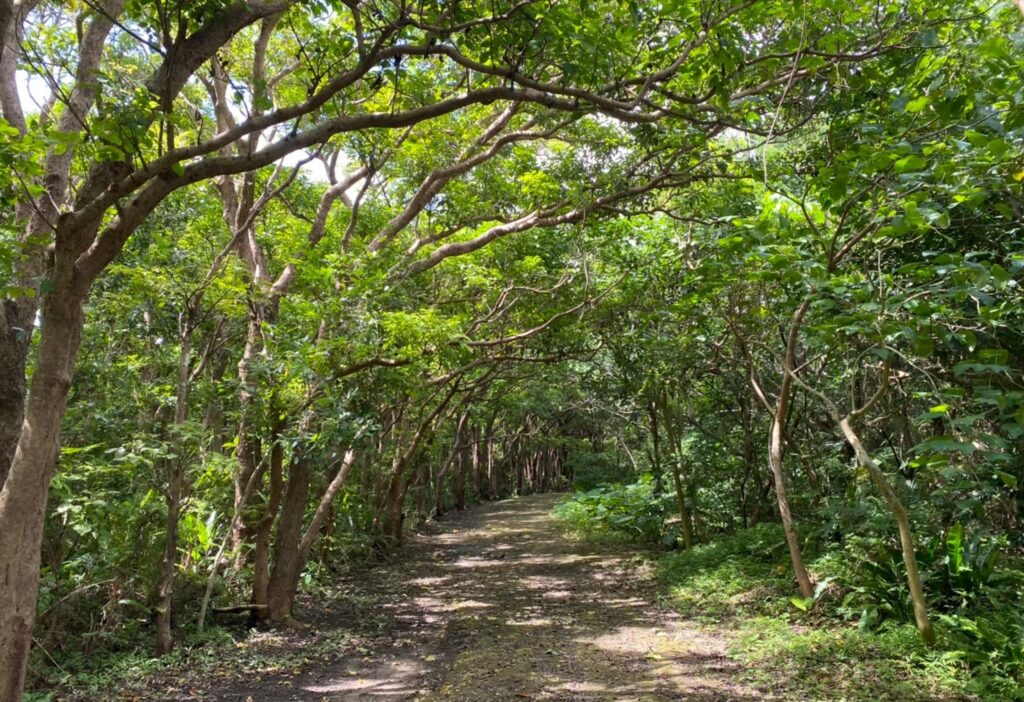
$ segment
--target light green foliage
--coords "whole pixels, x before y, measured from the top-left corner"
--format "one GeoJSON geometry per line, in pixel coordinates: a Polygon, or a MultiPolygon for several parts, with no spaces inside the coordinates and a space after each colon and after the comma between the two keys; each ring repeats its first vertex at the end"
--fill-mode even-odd
{"type": "Polygon", "coordinates": [[[433,354],[447,349],[462,336],[460,320],[443,318],[434,310],[430,308],[414,312],[398,311],[384,313],[379,320],[385,336],[385,347],[400,357],[411,358],[419,357],[423,353],[433,354]]]}
{"type": "Polygon", "coordinates": [[[660,543],[664,535],[664,520],[671,507],[670,502],[653,494],[653,478],[646,474],[638,482],[626,485],[607,485],[582,492],[576,492],[556,509],[556,514],[570,529],[586,534],[616,536],[644,543],[660,543]]]}

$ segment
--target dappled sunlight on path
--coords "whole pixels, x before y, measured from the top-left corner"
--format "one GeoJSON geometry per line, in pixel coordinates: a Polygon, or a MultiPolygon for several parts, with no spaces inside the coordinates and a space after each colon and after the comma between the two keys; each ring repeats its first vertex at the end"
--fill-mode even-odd
{"type": "Polygon", "coordinates": [[[410,544],[393,563],[357,574],[352,580],[353,598],[377,603],[350,611],[359,625],[376,621],[381,635],[367,638],[357,650],[341,652],[336,661],[315,670],[302,670],[286,681],[263,680],[249,690],[238,688],[213,698],[224,700],[404,700],[484,702],[523,701],[667,702],[672,700],[753,702],[766,696],[737,682],[738,666],[726,657],[724,638],[701,629],[656,604],[656,591],[650,570],[628,547],[582,543],[565,539],[550,514],[559,497],[550,495],[503,501],[448,518],[410,544]]]}

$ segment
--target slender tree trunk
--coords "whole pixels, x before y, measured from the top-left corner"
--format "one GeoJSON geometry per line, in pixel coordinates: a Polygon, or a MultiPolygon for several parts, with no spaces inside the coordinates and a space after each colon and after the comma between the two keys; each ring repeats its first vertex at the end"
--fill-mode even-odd
{"type": "MultiPolygon", "coordinates": [[[[214,394],[207,406],[203,422],[210,435],[210,441],[208,447],[209,453],[224,453],[224,409],[218,396],[214,394]]],[[[211,368],[210,381],[216,386],[224,376],[228,365],[228,353],[219,353],[211,368]]]]}
{"type": "Polygon", "coordinates": [[[769,443],[769,462],[772,472],[779,513],[784,530],[794,572],[800,591],[804,597],[811,597],[813,593],[813,587],[803,561],[799,540],[795,527],[789,504],[786,480],[783,466],[781,417],[777,413],[773,421],[769,443]]]}
{"type": "Polygon", "coordinates": [[[453,479],[453,496],[455,509],[461,511],[466,509],[466,480],[469,463],[466,459],[466,451],[461,449],[457,460],[456,469],[453,479]]]}
{"type": "Polygon", "coordinates": [[[755,436],[753,414],[753,404],[748,393],[741,388],[737,388],[735,395],[735,401],[739,409],[738,413],[740,426],[742,434],[741,445],[741,458],[743,465],[743,475],[740,483],[739,508],[742,527],[747,529],[752,523],[752,518],[759,509],[756,504],[757,484],[760,477],[755,436]]]}
{"type": "Polygon", "coordinates": [[[390,475],[387,483],[382,510],[381,535],[384,539],[388,548],[395,546],[400,541],[402,532],[404,492],[402,484],[405,462],[400,455],[394,459],[390,475]]]}
{"type": "Polygon", "coordinates": [[[490,499],[489,484],[489,476],[487,472],[485,456],[486,448],[486,442],[479,430],[475,434],[475,438],[472,457],[472,462],[475,479],[475,495],[477,503],[490,499]]]}
{"type": "Polygon", "coordinates": [[[680,514],[682,534],[685,548],[688,550],[693,547],[693,536],[689,512],[687,508],[685,489],[680,469],[676,461],[672,461],[672,474],[677,497],[678,509],[680,514]]]}
{"type": "Polygon", "coordinates": [[[456,427],[451,448],[437,474],[434,488],[434,516],[441,516],[445,510],[445,492],[446,480],[453,465],[458,473],[459,469],[456,462],[461,454],[461,443],[468,414],[468,410],[461,415],[456,427]]]}
{"type": "Polygon", "coordinates": [[[478,430],[474,430],[471,435],[472,446],[471,461],[471,467],[473,476],[474,492],[475,499],[478,503],[486,499],[484,492],[486,488],[480,457],[480,435],[478,430]]]}
{"type": "Polygon", "coordinates": [[[526,474],[528,470],[529,462],[529,457],[524,457],[518,442],[516,442],[509,458],[509,465],[513,473],[515,484],[515,494],[521,496],[525,494],[526,484],[526,474]]]}
{"type": "MultiPolygon", "coordinates": [[[[25,296],[0,300],[0,488],[2,488],[14,457],[23,424],[26,394],[26,367],[38,301],[36,296],[25,296]]],[[[8,0],[0,1],[0,77],[13,78],[16,74],[20,48],[23,44],[25,16],[32,7],[32,3],[21,3],[17,6],[8,0]]],[[[0,109],[7,124],[25,135],[27,127],[15,81],[0,80],[0,109]]],[[[41,256],[25,256],[22,267],[26,267],[13,283],[34,286],[32,280],[41,264],[41,256]]],[[[28,203],[19,203],[14,209],[14,218],[22,222],[30,233],[34,224],[41,218],[33,214],[28,203]]]]}
{"type": "Polygon", "coordinates": [[[283,422],[279,422],[274,431],[270,457],[270,489],[264,514],[256,524],[254,530],[253,571],[253,583],[250,603],[257,605],[267,605],[270,576],[270,554],[274,523],[280,509],[284,488],[283,477],[284,447],[281,440],[281,432],[284,428],[283,422]]]}
{"type": "Polygon", "coordinates": [[[495,458],[495,448],[494,441],[489,439],[487,443],[487,472],[489,481],[488,490],[489,499],[500,499],[499,465],[495,458]]]}
{"type": "Polygon", "coordinates": [[[670,462],[672,476],[677,499],[678,510],[680,515],[681,527],[685,547],[688,551],[693,545],[693,532],[691,522],[691,516],[687,507],[685,482],[681,467],[681,460],[682,438],[679,427],[671,412],[667,392],[663,389],[657,400],[658,408],[662,416],[662,424],[665,429],[668,444],[672,451],[670,462]]]}
{"type": "Polygon", "coordinates": [[[349,448],[344,454],[340,465],[332,481],[327,487],[305,533],[299,547],[301,560],[304,565],[310,551],[319,535],[330,512],[335,499],[347,480],[355,461],[356,453],[354,448],[349,448]]]}
{"type": "MultiPolygon", "coordinates": [[[[178,530],[181,506],[185,485],[185,457],[180,455],[168,460],[167,515],[165,527],[166,537],[156,609],[157,655],[165,655],[171,652],[173,645],[172,628],[172,606],[174,582],[178,559],[178,530]]],[[[185,313],[180,320],[179,351],[176,386],[174,426],[179,429],[187,420],[191,344],[193,328],[192,315],[185,313]]]]}
{"type": "Polygon", "coordinates": [[[245,487],[256,470],[262,451],[259,442],[253,434],[253,417],[256,394],[255,379],[252,373],[252,365],[255,358],[262,348],[261,325],[260,316],[255,303],[250,302],[249,316],[246,341],[238,367],[239,390],[238,394],[240,413],[236,454],[238,465],[234,483],[234,511],[242,517],[236,524],[232,536],[232,547],[237,559],[241,554],[241,548],[247,529],[245,514],[245,487]]]}
{"type": "Polygon", "coordinates": [[[872,480],[889,507],[897,523],[900,539],[902,553],[907,573],[907,580],[914,612],[916,625],[924,641],[930,645],[935,644],[935,634],[929,618],[922,582],[916,560],[914,537],[906,509],[879,466],[867,451],[853,427],[849,417],[840,420],[840,427],[848,442],[853,446],[859,463],[868,470],[872,480]]]}
{"type": "Polygon", "coordinates": [[[60,433],[71,381],[73,363],[79,345],[83,323],[82,298],[61,289],[67,284],[56,276],[58,289],[44,298],[39,347],[23,424],[9,472],[0,492],[0,646],[0,701],[11,702],[19,701],[24,682],[36,609],[42,539],[48,493],[60,446],[60,433]]]}
{"type": "Polygon", "coordinates": [[[661,495],[664,490],[663,481],[663,469],[661,457],[657,407],[656,402],[650,401],[648,408],[651,425],[650,424],[652,442],[654,485],[653,490],[656,497],[661,495]]]}
{"type": "Polygon", "coordinates": [[[481,435],[483,442],[481,449],[481,471],[483,475],[483,482],[482,489],[486,499],[490,501],[498,498],[496,486],[497,482],[494,445],[494,429],[497,419],[497,412],[493,412],[481,435]]]}
{"type": "Polygon", "coordinates": [[[778,397],[773,415],[769,439],[769,463],[772,473],[780,517],[784,530],[794,572],[801,594],[805,597],[813,597],[813,587],[803,561],[799,540],[790,508],[783,462],[783,444],[785,429],[784,424],[792,397],[792,372],[795,367],[797,342],[801,323],[810,305],[810,300],[805,300],[795,311],[791,321],[783,363],[783,372],[778,397]]]}
{"type": "MultiPolygon", "coordinates": [[[[12,467],[25,419],[26,373],[30,344],[39,305],[38,295],[0,299],[0,489],[12,467]]],[[[62,149],[50,149],[42,164],[45,175],[36,182],[45,187],[45,196],[17,202],[11,214],[22,229],[18,239],[20,253],[10,283],[40,293],[39,281],[47,277],[47,243],[69,200],[69,179],[74,151],[66,146],[62,149]]],[[[80,133],[82,116],[90,113],[96,97],[96,76],[106,39],[124,3],[119,0],[106,0],[97,3],[88,22],[79,25],[77,64],[70,89],[61,93],[66,107],[54,126],[58,132],[67,135],[80,133]]],[[[17,69],[25,40],[26,21],[39,3],[35,0],[0,1],[0,116],[24,137],[28,130],[21,99],[17,89],[17,69]]],[[[60,257],[61,242],[96,233],[88,225],[78,232],[59,232],[55,239],[60,257]]],[[[65,281],[70,283],[73,272],[67,264],[65,281]]],[[[75,282],[78,297],[84,297],[85,289],[75,282]]],[[[72,363],[77,347],[71,355],[72,363]]]]}
{"type": "MultiPolygon", "coordinates": [[[[268,618],[275,623],[287,622],[292,618],[294,601],[298,591],[299,582],[313,546],[317,539],[331,510],[333,502],[346,480],[354,463],[355,451],[350,448],[346,452],[334,477],[325,490],[310,522],[300,540],[294,545],[290,540],[294,532],[294,523],[287,524],[287,534],[279,530],[277,542],[275,546],[275,562],[268,592],[268,618]]],[[[284,514],[282,514],[282,526],[284,523],[284,514]]]]}
{"type": "Polygon", "coordinates": [[[431,472],[429,462],[423,460],[420,467],[416,472],[412,485],[416,487],[415,496],[417,508],[417,518],[419,523],[424,522],[428,516],[427,498],[430,491],[431,483],[431,472]]]}
{"type": "Polygon", "coordinates": [[[20,299],[0,300],[0,488],[2,488],[12,462],[23,424],[26,392],[26,367],[30,341],[33,330],[36,306],[33,300],[20,299]]]}
{"type": "Polygon", "coordinates": [[[786,436],[784,425],[792,395],[792,375],[795,365],[800,326],[810,307],[810,299],[805,299],[793,313],[786,340],[779,394],[773,407],[766,394],[756,371],[753,359],[744,337],[736,328],[731,326],[740,349],[747,360],[750,386],[758,400],[768,409],[772,416],[768,439],[768,461],[772,479],[763,486],[762,495],[754,505],[754,512],[751,517],[751,523],[759,523],[761,503],[767,498],[767,491],[774,484],[778,509],[783,526],[795,578],[803,597],[813,596],[813,588],[804,564],[798,537],[790,508],[783,464],[783,441],[786,436]]]}
{"type": "Polygon", "coordinates": [[[740,483],[739,508],[742,527],[746,530],[750,525],[751,510],[750,503],[750,482],[755,469],[755,453],[749,438],[749,423],[745,422],[742,453],[743,475],[740,483]]]}

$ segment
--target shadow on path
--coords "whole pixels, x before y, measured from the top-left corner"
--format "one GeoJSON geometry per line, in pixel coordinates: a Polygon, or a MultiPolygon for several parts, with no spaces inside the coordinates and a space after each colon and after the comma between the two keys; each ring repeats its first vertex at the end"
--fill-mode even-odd
{"type": "MultiPolygon", "coordinates": [[[[350,604],[332,613],[308,611],[320,630],[332,626],[359,630],[357,643],[322,651],[324,661],[232,683],[229,689],[208,688],[198,698],[238,702],[273,700],[407,700],[476,702],[592,700],[596,702],[750,701],[767,699],[765,693],[745,687],[737,681],[738,665],[725,656],[725,639],[698,628],[657,604],[652,574],[628,548],[565,540],[550,513],[561,496],[543,495],[496,503],[446,518],[427,535],[418,536],[391,564],[352,575],[350,604]]],[[[285,636],[281,646],[322,646],[314,636],[301,645],[285,636]]]]}

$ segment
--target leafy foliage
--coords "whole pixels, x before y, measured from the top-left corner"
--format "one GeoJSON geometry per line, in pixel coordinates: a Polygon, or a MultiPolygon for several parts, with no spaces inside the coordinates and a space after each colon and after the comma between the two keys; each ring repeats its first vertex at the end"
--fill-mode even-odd
{"type": "Polygon", "coordinates": [[[677,549],[661,565],[677,604],[694,617],[764,616],[765,636],[740,635],[741,654],[808,676],[815,650],[860,676],[856,657],[895,667],[871,689],[970,691],[1011,700],[1024,682],[1024,342],[1024,40],[1016,7],[968,2],[549,3],[533,2],[129,2],[102,13],[90,3],[32,3],[25,17],[3,18],[3,95],[0,148],[0,356],[4,446],[26,501],[0,500],[4,557],[19,568],[43,554],[38,602],[22,587],[0,603],[0,620],[37,609],[32,686],[43,689],[93,656],[134,651],[204,625],[205,603],[246,602],[273,624],[288,621],[297,588],[315,589],[349,563],[390,554],[411,528],[478,501],[573,487],[558,513],[572,530],[677,549]],[[939,622],[939,647],[930,652],[908,641],[906,625],[930,614],[939,622]],[[24,554],[12,524],[34,539],[24,554]],[[34,108],[21,96],[50,91],[34,108]],[[801,580],[801,551],[814,581],[801,580]]]}
{"type": "Polygon", "coordinates": [[[559,506],[557,514],[570,528],[587,533],[614,535],[642,542],[657,543],[662,541],[665,531],[664,520],[670,509],[669,497],[664,496],[657,498],[654,493],[653,478],[644,475],[638,482],[625,485],[608,485],[583,492],[577,492],[559,506]]]}

